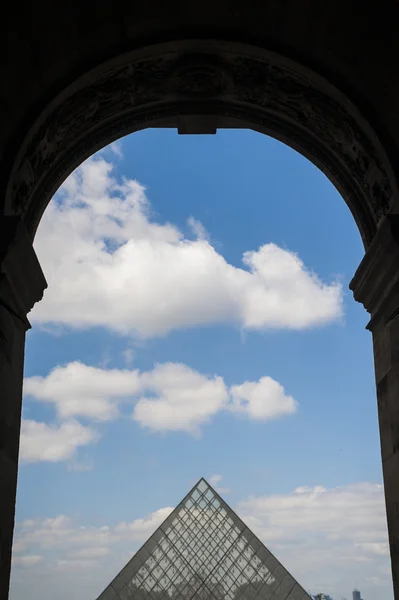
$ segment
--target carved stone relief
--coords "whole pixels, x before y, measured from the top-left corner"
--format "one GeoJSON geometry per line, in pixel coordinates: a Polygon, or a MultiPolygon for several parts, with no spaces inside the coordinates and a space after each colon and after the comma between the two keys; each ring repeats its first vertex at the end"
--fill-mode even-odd
{"type": "Polygon", "coordinates": [[[31,131],[17,158],[8,186],[7,207],[9,214],[24,214],[28,228],[33,234],[44,208],[56,188],[76,165],[94,150],[120,136],[144,127],[157,119],[172,120],[180,114],[193,112],[241,119],[254,128],[265,127],[277,137],[290,141],[311,158],[338,184],[357,221],[366,246],[371,242],[381,218],[389,211],[396,188],[389,164],[371,129],[362,122],[349,102],[319,78],[290,63],[265,51],[256,54],[240,46],[205,42],[203,48],[198,40],[191,50],[186,43],[179,52],[179,44],[166,48],[154,47],[153,55],[146,58],[131,56],[121,57],[122,64],[91,73],[57,100],[31,131]]]}

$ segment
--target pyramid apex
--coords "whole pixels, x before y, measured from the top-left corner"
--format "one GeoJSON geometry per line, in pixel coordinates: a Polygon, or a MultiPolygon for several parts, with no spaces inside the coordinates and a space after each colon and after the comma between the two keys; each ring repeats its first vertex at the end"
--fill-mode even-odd
{"type": "Polygon", "coordinates": [[[247,598],[266,600],[272,596],[284,600],[311,600],[305,591],[202,476],[195,486],[165,520],[104,591],[97,600],[191,600],[194,596],[198,600],[241,600],[247,598]]]}
{"type": "Polygon", "coordinates": [[[199,483],[202,481],[206,483],[208,485],[209,485],[208,481],[203,477],[202,476],[198,482],[199,483]]]}

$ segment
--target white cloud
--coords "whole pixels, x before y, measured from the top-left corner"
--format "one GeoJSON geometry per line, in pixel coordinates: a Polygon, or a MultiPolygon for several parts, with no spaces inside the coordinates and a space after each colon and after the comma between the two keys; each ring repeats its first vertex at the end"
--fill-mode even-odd
{"type": "Polygon", "coordinates": [[[202,223],[198,220],[196,219],[192,216],[190,216],[187,221],[188,224],[197,239],[202,240],[207,240],[209,237],[209,235],[202,223]]]}
{"type": "Polygon", "coordinates": [[[248,381],[240,385],[232,386],[230,391],[232,397],[231,410],[244,413],[250,417],[257,420],[267,420],[287,414],[292,414],[296,412],[298,405],[292,396],[287,396],[282,385],[270,377],[265,376],[261,378],[256,382],[252,382],[248,381]]]}
{"type": "Polygon", "coordinates": [[[60,418],[65,419],[74,416],[84,417],[102,421],[106,421],[119,417],[119,403],[121,399],[137,394],[140,390],[140,379],[138,370],[129,370],[109,369],[92,367],[79,362],[75,361],[63,366],[56,366],[46,377],[38,376],[29,377],[24,380],[24,393],[45,402],[54,403],[60,418]]]}
{"type": "Polygon", "coordinates": [[[219,474],[215,474],[211,476],[208,481],[213,487],[219,483],[222,479],[222,476],[219,474]]]}
{"type": "Polygon", "coordinates": [[[123,157],[123,154],[122,145],[119,139],[108,146],[108,147],[110,150],[116,157],[121,158],[123,157]]]}
{"type": "Polygon", "coordinates": [[[109,547],[101,546],[97,546],[93,547],[86,547],[74,550],[69,553],[75,559],[96,559],[104,557],[109,555],[110,551],[109,547]]]}
{"type": "Polygon", "coordinates": [[[131,557],[141,544],[145,542],[170,513],[172,508],[164,507],[143,518],[136,519],[128,523],[120,523],[114,526],[102,525],[95,527],[86,525],[64,515],[46,519],[30,519],[16,525],[13,548],[11,598],[15,599],[28,597],[32,600],[40,600],[51,597],[60,600],[69,600],[76,597],[91,597],[96,598],[131,557]],[[39,555],[43,557],[39,563],[35,557],[39,555]],[[23,568],[29,565],[29,569],[23,568]]]}
{"type": "Polygon", "coordinates": [[[149,371],[122,369],[104,369],[89,366],[79,362],[73,362],[63,366],[57,366],[46,376],[35,376],[24,379],[24,394],[55,406],[59,418],[82,417],[105,421],[119,417],[121,403],[134,404],[133,417],[138,423],[155,431],[186,431],[197,434],[201,427],[217,414],[224,410],[241,413],[252,419],[265,421],[296,412],[297,404],[293,398],[287,395],[281,385],[269,377],[264,377],[256,382],[247,382],[229,389],[222,377],[205,375],[183,364],[175,363],[159,364],[149,371]]]}
{"type": "Polygon", "coordinates": [[[42,461],[54,462],[67,460],[73,457],[77,448],[84,445],[91,443],[97,439],[97,433],[89,427],[86,427],[77,422],[72,420],[58,425],[49,425],[45,423],[32,420],[23,419],[21,426],[20,457],[21,461],[29,462],[42,461]]]}
{"type": "Polygon", "coordinates": [[[75,460],[77,459],[70,461],[67,466],[67,470],[73,472],[85,472],[90,471],[94,468],[94,463],[90,460],[75,460]]]}
{"type": "Polygon", "coordinates": [[[265,543],[302,584],[317,591],[322,588],[334,597],[346,596],[353,586],[353,581],[364,582],[361,587],[365,597],[373,597],[377,592],[366,593],[367,585],[372,585],[370,578],[378,576],[385,587],[377,597],[391,598],[391,586],[386,518],[383,489],[383,485],[364,482],[329,489],[320,486],[312,487],[299,487],[291,493],[249,498],[238,505],[237,511],[247,524],[265,543]]]}
{"type": "Polygon", "coordinates": [[[214,474],[209,477],[208,482],[215,490],[217,492],[220,494],[226,494],[230,493],[230,489],[221,485],[222,479],[223,479],[222,475],[218,474],[214,474]]]}
{"type": "Polygon", "coordinates": [[[16,556],[13,560],[13,564],[17,566],[26,567],[31,567],[38,564],[38,563],[42,561],[43,557],[39,555],[35,555],[31,554],[31,555],[20,556],[16,556]]]}
{"type": "Polygon", "coordinates": [[[134,419],[142,425],[157,431],[177,430],[185,430],[197,433],[202,425],[224,408],[228,400],[228,392],[222,377],[207,377],[181,364],[169,363],[155,367],[153,371],[142,375],[143,386],[154,396],[140,398],[134,409],[134,419]]]}
{"type": "Polygon", "coordinates": [[[365,542],[356,544],[356,548],[357,547],[367,552],[372,554],[385,556],[389,556],[389,546],[388,541],[384,542],[365,542]]]}
{"type": "Polygon", "coordinates": [[[297,330],[321,325],[336,320],[342,313],[342,287],[337,283],[326,284],[307,268],[296,254],[270,243],[243,254],[243,269],[229,264],[208,241],[205,228],[191,216],[188,224],[197,237],[193,240],[186,238],[180,230],[168,223],[160,224],[153,218],[144,187],[136,181],[124,179],[120,184],[112,175],[112,164],[98,156],[87,161],[67,179],[56,199],[51,202],[42,219],[35,242],[35,247],[49,284],[43,301],[34,307],[31,317],[33,322],[45,325],[61,324],[79,328],[105,326],[123,334],[146,338],[165,334],[171,330],[215,323],[230,323],[245,329],[263,329],[285,328],[297,330]]]}
{"type": "MultiPolygon", "coordinates": [[[[300,487],[290,493],[248,498],[234,507],[239,515],[305,588],[314,593],[324,591],[338,598],[349,595],[355,581],[359,582],[364,597],[392,600],[392,592],[389,559],[387,553],[387,529],[382,485],[365,482],[335,488],[313,487],[300,487]]],[[[61,600],[78,595],[82,588],[81,572],[85,573],[88,596],[96,597],[120,570],[138,548],[155,530],[172,511],[169,506],[152,513],[145,518],[110,526],[89,527],[64,516],[44,520],[34,519],[16,525],[13,566],[21,566],[16,549],[22,554],[19,558],[30,556],[45,556],[46,587],[54,578],[59,583],[60,571],[64,572],[69,595],[59,596],[61,600]]],[[[29,570],[32,574],[30,598],[40,600],[41,579],[33,568],[42,569],[40,562],[29,570]]],[[[220,483],[222,477],[216,474],[213,478],[214,483],[220,483]]]]}
{"type": "Polygon", "coordinates": [[[163,522],[170,514],[174,508],[168,507],[164,507],[152,513],[143,519],[137,519],[130,523],[122,522],[115,527],[115,534],[124,538],[133,539],[146,540],[163,522]]]}
{"type": "Polygon", "coordinates": [[[130,346],[129,346],[122,351],[122,356],[126,365],[129,367],[133,364],[136,354],[136,353],[135,349],[130,346]]]}
{"type": "Polygon", "coordinates": [[[61,549],[66,552],[68,557],[73,559],[82,558],[92,559],[107,555],[111,546],[123,542],[144,542],[157,529],[173,510],[171,507],[164,507],[151,513],[144,518],[139,518],[130,522],[121,522],[113,527],[106,525],[95,527],[76,524],[73,519],[65,515],[59,515],[53,518],[41,519],[31,519],[18,523],[13,547],[15,552],[23,550],[25,554],[27,549],[41,548],[42,550],[50,551],[61,549]]]}

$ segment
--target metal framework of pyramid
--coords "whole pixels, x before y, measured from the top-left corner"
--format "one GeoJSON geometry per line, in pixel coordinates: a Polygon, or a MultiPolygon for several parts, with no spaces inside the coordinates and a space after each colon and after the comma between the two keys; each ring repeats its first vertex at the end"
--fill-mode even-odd
{"type": "Polygon", "coordinates": [[[98,598],[98,600],[311,600],[310,596],[297,582],[205,480],[201,479],[170,515],[134,556],[98,598]]]}

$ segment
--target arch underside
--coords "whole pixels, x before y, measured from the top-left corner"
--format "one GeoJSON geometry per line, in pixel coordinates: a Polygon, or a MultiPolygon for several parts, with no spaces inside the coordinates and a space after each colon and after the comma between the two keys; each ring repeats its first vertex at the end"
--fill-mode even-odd
{"type": "Polygon", "coordinates": [[[397,187],[392,168],[376,134],[351,102],[328,82],[300,65],[273,53],[235,43],[205,40],[191,40],[153,46],[121,56],[91,71],[72,84],[54,100],[40,116],[28,134],[14,163],[7,189],[5,210],[8,215],[22,215],[29,231],[34,235],[44,209],[61,183],[82,161],[107,144],[124,135],[148,127],[177,127],[181,133],[213,133],[219,128],[247,127],[273,136],[288,144],[315,163],[330,179],[340,192],[353,214],[366,248],[371,242],[384,215],[391,211],[397,187]]]}
{"type": "Polygon", "coordinates": [[[0,363],[3,403],[1,473],[5,483],[0,521],[0,597],[8,597],[17,469],[25,329],[30,327],[25,315],[41,299],[46,284],[31,243],[46,206],[66,177],[87,157],[119,137],[149,127],[176,127],[182,133],[212,133],[219,128],[247,127],[273,136],[302,153],[323,171],[340,192],[352,212],[367,251],[350,288],[372,317],[368,326],[373,332],[383,470],[395,594],[399,599],[399,529],[397,372],[398,368],[398,238],[399,193],[395,173],[399,172],[399,137],[397,67],[399,6],[396,0],[384,0],[377,10],[371,5],[334,0],[321,4],[313,0],[266,2],[216,0],[178,5],[152,1],[137,5],[97,0],[95,7],[72,0],[63,7],[37,2],[32,10],[22,10],[18,2],[10,3],[0,24],[6,45],[1,110],[0,174],[3,256],[0,337],[2,354],[0,363]]]}

